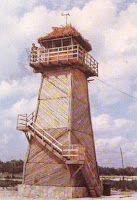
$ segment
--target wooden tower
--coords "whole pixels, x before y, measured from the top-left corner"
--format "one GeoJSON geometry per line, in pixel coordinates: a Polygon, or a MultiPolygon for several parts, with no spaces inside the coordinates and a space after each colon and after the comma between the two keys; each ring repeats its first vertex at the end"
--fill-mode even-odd
{"type": "Polygon", "coordinates": [[[31,49],[30,65],[35,73],[42,73],[42,79],[38,97],[38,104],[35,112],[29,115],[19,115],[17,129],[24,132],[29,142],[29,146],[24,165],[23,180],[24,188],[28,188],[32,186],[42,191],[41,193],[47,197],[65,197],[69,198],[73,197],[100,196],[102,193],[102,189],[99,177],[97,166],[93,134],[90,112],[90,107],[89,103],[87,78],[94,76],[98,76],[98,62],[88,53],[91,49],[91,46],[74,27],[68,25],[64,27],[52,27],[53,31],[45,36],[38,39],[40,47],[36,47],[34,43],[31,49]]]}

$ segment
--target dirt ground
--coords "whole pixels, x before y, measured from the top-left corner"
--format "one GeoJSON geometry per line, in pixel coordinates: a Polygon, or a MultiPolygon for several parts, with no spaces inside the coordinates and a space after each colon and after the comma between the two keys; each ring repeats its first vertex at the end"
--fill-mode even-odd
{"type": "MultiPolygon", "coordinates": [[[[137,192],[124,192],[112,191],[112,196],[105,197],[103,196],[99,198],[76,198],[72,200],[116,200],[120,199],[127,200],[137,200],[137,192]]],[[[37,196],[37,198],[22,197],[18,196],[17,191],[11,191],[8,189],[0,189],[0,200],[36,200],[34,199],[39,200],[56,200],[56,198],[52,199],[47,198],[43,197],[44,198],[38,198],[37,196]]],[[[71,200],[73,199],[68,199],[71,200]]],[[[65,198],[64,200],[66,200],[65,198]]]]}

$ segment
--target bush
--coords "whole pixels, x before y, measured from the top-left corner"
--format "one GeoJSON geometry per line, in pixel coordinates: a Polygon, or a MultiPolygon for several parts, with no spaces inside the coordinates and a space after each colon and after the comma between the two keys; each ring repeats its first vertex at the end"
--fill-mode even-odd
{"type": "MultiPolygon", "coordinates": [[[[123,181],[122,180],[116,181],[110,180],[106,180],[102,182],[105,183],[109,183],[111,187],[111,188],[118,189],[116,190],[121,189],[122,191],[123,187],[123,181]]],[[[126,181],[125,179],[124,183],[125,181],[125,187],[128,191],[129,190],[137,191],[137,180],[130,181],[126,181]]]]}
{"type": "Polygon", "coordinates": [[[11,187],[9,186],[13,187],[17,185],[23,183],[20,181],[6,180],[7,181],[1,180],[0,181],[0,187],[11,187]]]}

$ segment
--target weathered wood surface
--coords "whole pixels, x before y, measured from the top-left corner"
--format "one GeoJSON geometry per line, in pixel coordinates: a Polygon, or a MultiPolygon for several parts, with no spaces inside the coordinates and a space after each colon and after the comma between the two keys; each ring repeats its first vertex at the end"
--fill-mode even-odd
{"type": "Polygon", "coordinates": [[[76,175],[72,178],[73,175],[77,170],[79,166],[75,165],[69,165],[68,167],[58,158],[51,152],[47,149],[38,143],[34,137],[31,141],[30,148],[30,152],[27,161],[26,168],[26,172],[24,176],[25,184],[47,185],[66,186],[87,186],[87,184],[89,188],[94,188],[100,184],[97,170],[96,159],[92,126],[91,122],[89,105],[88,94],[87,82],[85,74],[76,69],[72,69],[68,68],[68,70],[60,71],[56,70],[47,72],[43,79],[39,94],[37,114],[35,123],[42,128],[61,143],[63,145],[79,144],[85,146],[86,150],[86,163],[76,175]]]}

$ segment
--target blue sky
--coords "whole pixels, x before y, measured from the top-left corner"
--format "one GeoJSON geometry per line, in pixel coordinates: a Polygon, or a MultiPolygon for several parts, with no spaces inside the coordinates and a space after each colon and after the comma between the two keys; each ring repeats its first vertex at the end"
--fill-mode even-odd
{"type": "MultiPolygon", "coordinates": [[[[27,141],[23,134],[16,130],[16,122],[17,114],[22,113],[29,113],[36,109],[37,95],[40,83],[40,74],[32,74],[32,70],[28,65],[27,52],[33,42],[37,43],[37,38],[51,31],[51,26],[59,26],[65,24],[65,18],[61,17],[61,13],[66,11],[70,13],[69,22],[73,25],[91,42],[93,49],[91,53],[99,63],[99,79],[104,81],[115,87],[136,97],[137,97],[137,69],[136,65],[137,61],[136,55],[137,49],[137,1],[133,0],[129,1],[121,0],[74,0],[76,1],[64,0],[59,1],[51,0],[23,0],[6,0],[1,2],[0,11],[1,15],[0,20],[0,35],[1,41],[0,62],[0,124],[1,128],[0,133],[0,159],[5,161],[12,159],[24,159],[27,146],[27,141]]],[[[89,92],[90,100],[97,155],[99,165],[112,166],[116,167],[121,166],[120,157],[120,146],[124,154],[125,165],[137,166],[136,156],[137,152],[137,126],[136,122],[137,114],[137,100],[129,97],[119,92],[97,80],[95,80],[89,84],[89,92]]]]}

